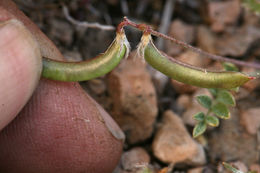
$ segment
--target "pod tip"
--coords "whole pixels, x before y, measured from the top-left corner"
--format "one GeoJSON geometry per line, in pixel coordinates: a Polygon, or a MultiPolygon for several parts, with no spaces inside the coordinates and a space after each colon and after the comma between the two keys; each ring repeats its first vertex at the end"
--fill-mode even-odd
{"type": "Polygon", "coordinates": [[[251,80],[256,79],[258,77],[251,76],[247,77],[251,80]]]}

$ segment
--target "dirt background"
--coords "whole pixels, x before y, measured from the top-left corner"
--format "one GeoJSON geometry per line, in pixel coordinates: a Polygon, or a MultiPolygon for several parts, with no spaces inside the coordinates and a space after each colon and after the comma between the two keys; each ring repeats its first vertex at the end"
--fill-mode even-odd
{"type": "MultiPolygon", "coordinates": [[[[126,27],[126,34],[133,51],[128,59],[123,61],[119,66],[106,76],[86,82],[81,83],[82,87],[99,103],[107,110],[120,126],[126,135],[126,141],[124,145],[124,152],[120,162],[114,173],[144,172],[144,168],[149,168],[151,172],[187,172],[191,173],[212,172],[225,172],[220,163],[224,161],[231,162],[244,171],[250,169],[260,171],[259,159],[260,139],[260,108],[259,93],[260,85],[259,80],[254,80],[241,87],[239,93],[234,93],[237,103],[236,108],[230,108],[232,119],[221,121],[219,127],[208,129],[204,135],[196,139],[191,138],[192,130],[196,122],[191,118],[196,112],[207,111],[197,103],[194,97],[200,94],[210,94],[207,90],[183,84],[167,78],[160,73],[147,66],[134,51],[140,39],[142,33],[132,28],[126,27]]],[[[61,4],[68,7],[70,16],[79,21],[97,22],[101,24],[116,26],[125,16],[137,23],[147,23],[155,29],[200,48],[211,53],[247,61],[259,61],[260,55],[260,36],[259,17],[247,8],[237,0],[218,0],[214,1],[198,0],[177,0],[173,1],[147,0],[140,1],[134,0],[79,0],[75,1],[41,0],[36,1],[30,0],[15,0],[21,10],[35,22],[40,28],[57,46],[69,61],[81,61],[93,57],[106,50],[115,36],[115,32],[77,26],[68,21],[63,12],[61,4]]],[[[183,62],[209,69],[221,69],[221,63],[216,62],[166,41],[154,38],[156,44],[161,50],[183,62]]],[[[255,69],[243,67],[239,67],[242,72],[251,72],[255,69]]]]}

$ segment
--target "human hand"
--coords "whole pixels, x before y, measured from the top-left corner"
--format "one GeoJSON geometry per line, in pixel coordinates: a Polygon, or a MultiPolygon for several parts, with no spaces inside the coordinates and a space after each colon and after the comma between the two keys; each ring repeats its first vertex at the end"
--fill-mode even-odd
{"type": "MultiPolygon", "coordinates": [[[[26,28],[19,22],[12,22],[16,24],[1,25],[0,30],[0,102],[4,104],[5,108],[0,106],[0,123],[2,130],[0,134],[0,172],[64,172],[91,172],[96,173],[111,172],[116,165],[120,157],[124,136],[121,130],[103,109],[85,93],[77,83],[71,83],[59,82],[42,79],[38,82],[41,66],[41,61],[34,38],[37,38],[37,42],[42,52],[47,51],[50,56],[59,54],[55,47],[53,47],[51,42],[39,31],[35,30],[35,25],[30,24],[28,17],[22,22],[27,24],[26,28]],[[30,33],[28,35],[23,36],[24,32],[30,33]],[[10,124],[9,122],[16,116],[16,117],[10,124]],[[33,37],[29,35],[34,32],[33,37]],[[27,105],[21,110],[24,104],[27,105]],[[25,104],[29,98],[29,102],[25,104]]],[[[1,9],[1,7],[7,8],[12,7],[11,12],[18,12],[9,0],[4,0],[0,2],[0,21],[6,21],[16,17],[1,9]]],[[[20,18],[22,13],[18,13],[20,18]]]]}
{"type": "Polygon", "coordinates": [[[41,71],[41,58],[40,51],[36,42],[31,35],[28,30],[26,30],[22,24],[16,20],[9,20],[11,21],[1,22],[0,25],[0,84],[1,82],[0,91],[0,107],[1,112],[0,121],[0,130],[4,128],[18,113],[23,107],[26,103],[32,94],[38,83],[40,77],[41,71]]]}

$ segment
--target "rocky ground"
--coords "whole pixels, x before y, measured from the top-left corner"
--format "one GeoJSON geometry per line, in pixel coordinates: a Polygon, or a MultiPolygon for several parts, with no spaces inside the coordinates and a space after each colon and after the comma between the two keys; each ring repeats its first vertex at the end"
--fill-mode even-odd
{"type": "MultiPolygon", "coordinates": [[[[195,121],[191,118],[198,111],[207,111],[196,102],[195,95],[209,94],[208,90],[183,84],[165,77],[149,67],[139,58],[134,50],[140,40],[141,32],[127,27],[126,32],[133,51],[128,58],[109,74],[104,77],[81,83],[82,87],[109,112],[126,134],[126,140],[122,157],[114,173],[128,173],[141,172],[147,167],[153,172],[186,172],[191,173],[214,172],[223,173],[227,171],[221,166],[222,161],[231,162],[243,171],[254,170],[260,172],[259,158],[260,134],[260,84],[259,80],[254,80],[241,87],[239,93],[234,93],[237,103],[236,107],[232,108],[231,119],[222,121],[219,127],[210,129],[202,136],[196,139],[191,136],[195,121]]],[[[260,33],[259,16],[247,9],[237,0],[218,0],[214,1],[198,0],[176,0],[174,4],[166,5],[170,1],[150,0],[137,1],[113,0],[100,1],[96,0],[79,0],[77,1],[61,1],[68,7],[70,15],[78,21],[87,21],[116,26],[122,20],[123,16],[127,16],[133,21],[152,25],[155,29],[214,54],[230,57],[246,61],[259,61],[260,55],[260,33]],[[165,23],[161,21],[168,18],[165,23]]],[[[71,24],[64,15],[59,1],[51,0],[47,1],[15,0],[19,8],[35,22],[59,48],[69,61],[80,61],[97,55],[107,48],[115,36],[115,32],[81,27],[71,24]]],[[[221,69],[221,64],[204,57],[191,51],[175,45],[167,41],[162,42],[155,38],[157,45],[166,53],[184,62],[197,66],[210,69],[221,69]]],[[[254,71],[254,69],[241,67],[240,70],[246,72],[254,71]]]]}

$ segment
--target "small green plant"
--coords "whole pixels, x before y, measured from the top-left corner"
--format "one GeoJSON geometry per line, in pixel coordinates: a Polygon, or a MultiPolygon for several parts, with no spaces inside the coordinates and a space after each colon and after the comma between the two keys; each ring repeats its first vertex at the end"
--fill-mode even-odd
{"type": "MultiPolygon", "coordinates": [[[[229,119],[230,117],[230,112],[228,108],[228,107],[237,105],[234,98],[230,91],[226,89],[208,89],[212,96],[212,98],[206,95],[200,95],[196,97],[198,103],[207,109],[207,113],[201,112],[200,112],[194,115],[193,118],[198,122],[195,126],[193,130],[193,137],[195,138],[199,136],[205,132],[207,128],[207,126],[217,127],[219,124],[219,119],[229,119]]],[[[224,63],[223,66],[226,71],[238,71],[237,67],[230,63],[224,63]]],[[[238,87],[232,90],[238,91],[238,87]]]]}

